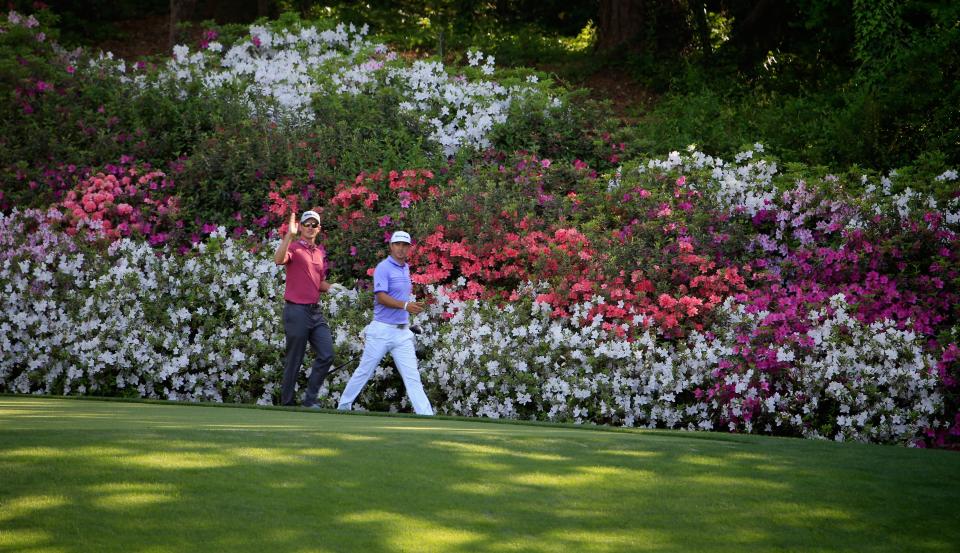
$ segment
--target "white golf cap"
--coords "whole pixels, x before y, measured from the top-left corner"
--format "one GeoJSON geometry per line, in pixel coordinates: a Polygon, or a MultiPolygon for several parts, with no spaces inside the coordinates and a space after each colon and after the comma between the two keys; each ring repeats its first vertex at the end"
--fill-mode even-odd
{"type": "Polygon", "coordinates": [[[321,221],[319,214],[312,210],[308,210],[303,213],[300,219],[301,224],[311,218],[315,219],[319,224],[321,221]]]}
{"type": "Polygon", "coordinates": [[[397,231],[393,233],[390,239],[390,243],[401,242],[409,244],[411,243],[411,239],[410,235],[406,232],[402,231],[397,231]]]}

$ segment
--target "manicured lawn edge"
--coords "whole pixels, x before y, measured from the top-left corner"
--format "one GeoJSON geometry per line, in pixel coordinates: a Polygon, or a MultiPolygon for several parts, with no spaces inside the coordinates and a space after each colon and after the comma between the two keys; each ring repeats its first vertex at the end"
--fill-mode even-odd
{"type": "MultiPolygon", "coordinates": [[[[313,409],[296,406],[270,406],[240,403],[190,402],[157,399],[102,396],[64,396],[44,394],[19,394],[0,391],[0,398],[35,398],[49,400],[59,400],[94,401],[177,406],[182,407],[203,407],[249,409],[272,411],[303,412],[356,416],[449,421],[565,429],[571,430],[608,432],[630,434],[649,434],[666,437],[679,437],[700,440],[740,443],[744,444],[767,440],[805,441],[803,438],[763,435],[733,434],[714,432],[617,427],[587,423],[583,424],[559,422],[442,415],[423,416],[412,413],[397,413],[373,411],[341,411],[334,409],[313,409]]],[[[821,440],[825,443],[874,446],[885,445],[856,442],[835,442],[831,440],[821,440]]]]}

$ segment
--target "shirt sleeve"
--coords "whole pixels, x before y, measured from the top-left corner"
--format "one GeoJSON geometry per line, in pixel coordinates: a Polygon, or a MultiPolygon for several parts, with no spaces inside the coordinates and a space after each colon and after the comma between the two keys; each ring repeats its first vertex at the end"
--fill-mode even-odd
{"type": "Polygon", "coordinates": [[[383,264],[378,264],[374,271],[373,280],[373,290],[374,294],[381,292],[389,292],[389,272],[383,264]]]}
{"type": "Polygon", "coordinates": [[[291,243],[288,247],[284,259],[283,257],[283,262],[279,264],[282,265],[287,265],[290,261],[292,258],[292,251],[295,247],[295,243],[291,243]]]}
{"type": "Polygon", "coordinates": [[[328,274],[328,266],[327,253],[324,247],[321,245],[319,246],[321,254],[322,262],[321,280],[326,281],[328,274]]]}

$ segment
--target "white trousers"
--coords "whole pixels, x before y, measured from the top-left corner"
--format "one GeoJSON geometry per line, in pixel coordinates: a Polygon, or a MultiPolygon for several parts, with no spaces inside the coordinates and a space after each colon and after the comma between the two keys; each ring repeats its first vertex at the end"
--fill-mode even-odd
{"type": "Polygon", "coordinates": [[[365,347],[358,367],[352,375],[339,401],[338,410],[350,410],[354,401],[361,391],[386,353],[390,352],[403,380],[407,394],[415,412],[420,415],[433,415],[434,413],[423,388],[418,370],[413,334],[408,327],[399,328],[395,325],[374,321],[365,328],[365,347]]]}

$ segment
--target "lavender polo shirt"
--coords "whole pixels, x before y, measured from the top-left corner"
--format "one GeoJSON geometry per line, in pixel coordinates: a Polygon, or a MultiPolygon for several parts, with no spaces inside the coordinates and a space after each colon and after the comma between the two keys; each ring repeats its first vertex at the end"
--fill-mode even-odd
{"type": "MultiPolygon", "coordinates": [[[[409,301],[412,286],[408,264],[399,264],[392,256],[388,256],[385,260],[381,261],[375,269],[373,277],[373,293],[386,292],[389,296],[402,302],[409,301]]],[[[407,324],[409,320],[409,313],[402,309],[385,307],[377,301],[375,295],[374,306],[374,321],[391,324],[407,324]]]]}
{"type": "Polygon", "coordinates": [[[319,286],[325,280],[326,272],[325,250],[322,246],[310,244],[302,240],[298,240],[289,244],[284,263],[286,267],[286,283],[284,297],[289,302],[301,304],[313,304],[318,302],[320,293],[319,286]]]}

